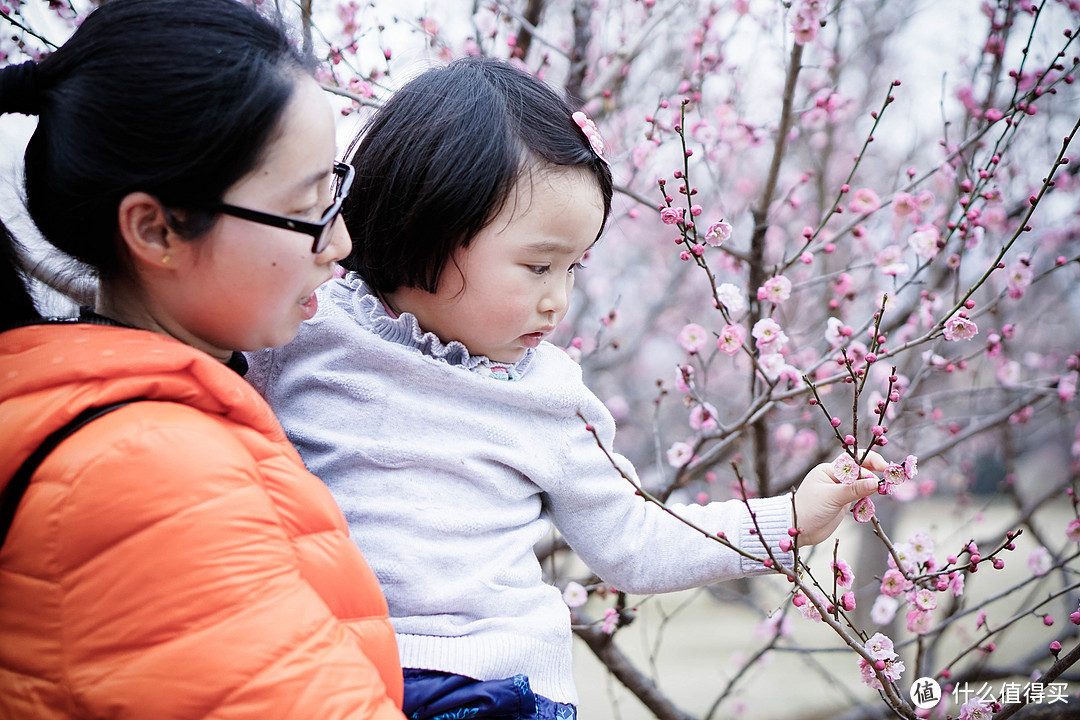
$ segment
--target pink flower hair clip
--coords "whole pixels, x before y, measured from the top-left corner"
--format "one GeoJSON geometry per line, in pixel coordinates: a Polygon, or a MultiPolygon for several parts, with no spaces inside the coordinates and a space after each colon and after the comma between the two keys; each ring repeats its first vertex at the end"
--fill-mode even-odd
{"type": "Polygon", "coordinates": [[[592,149],[596,156],[606,163],[604,156],[604,142],[595,123],[584,112],[578,111],[573,113],[571,117],[585,135],[589,141],[592,149]]]}

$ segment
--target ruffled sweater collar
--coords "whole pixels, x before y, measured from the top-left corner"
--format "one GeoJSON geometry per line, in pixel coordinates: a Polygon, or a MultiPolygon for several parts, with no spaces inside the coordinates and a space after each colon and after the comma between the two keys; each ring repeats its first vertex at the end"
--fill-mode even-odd
{"type": "Polygon", "coordinates": [[[536,351],[528,349],[524,357],[516,363],[504,363],[493,361],[485,356],[471,354],[463,343],[456,341],[445,343],[433,333],[424,331],[419,325],[415,316],[406,312],[398,316],[392,315],[382,301],[357,273],[349,272],[342,278],[332,281],[325,286],[332,297],[350,302],[351,313],[359,325],[386,341],[411,348],[430,358],[486,376],[503,380],[519,380],[532,362],[536,351]]]}

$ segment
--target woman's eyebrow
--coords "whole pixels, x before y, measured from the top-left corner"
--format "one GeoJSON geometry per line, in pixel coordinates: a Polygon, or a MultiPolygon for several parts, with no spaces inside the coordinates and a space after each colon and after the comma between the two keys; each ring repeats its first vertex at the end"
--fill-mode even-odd
{"type": "Polygon", "coordinates": [[[332,170],[328,169],[314,172],[294,184],[291,190],[301,190],[306,189],[323,181],[331,175],[332,170]]]}

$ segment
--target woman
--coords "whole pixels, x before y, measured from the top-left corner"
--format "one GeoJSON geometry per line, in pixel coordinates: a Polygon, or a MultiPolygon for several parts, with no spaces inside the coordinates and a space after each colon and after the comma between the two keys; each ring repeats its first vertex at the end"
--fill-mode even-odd
{"type": "Polygon", "coordinates": [[[67,43],[41,62],[7,67],[0,72],[0,111],[36,114],[40,119],[25,153],[26,202],[31,218],[49,243],[93,270],[101,286],[95,308],[66,323],[39,319],[15,263],[14,241],[3,228],[0,355],[0,487],[13,514],[0,551],[0,717],[307,718],[400,718],[401,672],[384,599],[326,488],[304,468],[267,406],[244,380],[241,351],[281,345],[316,311],[315,291],[350,247],[338,213],[352,173],[334,160],[333,112],[284,36],[254,12],[231,0],[112,0],[90,15],[67,43]],[[67,436],[41,459],[23,494],[12,480],[20,466],[57,430],[67,436]],[[71,420],[98,407],[107,412],[71,432],[71,420]]]}

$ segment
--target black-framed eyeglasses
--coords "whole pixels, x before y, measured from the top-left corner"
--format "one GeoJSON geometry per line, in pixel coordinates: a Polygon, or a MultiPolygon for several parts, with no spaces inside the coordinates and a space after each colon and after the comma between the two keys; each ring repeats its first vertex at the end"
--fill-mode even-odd
{"type": "Polygon", "coordinates": [[[312,252],[317,254],[323,251],[329,244],[333,234],[333,225],[342,208],[343,203],[349,192],[355,176],[355,170],[349,163],[335,162],[333,172],[336,179],[335,184],[334,201],[324,213],[319,221],[313,222],[296,219],[244,208],[224,203],[212,205],[208,209],[213,212],[222,213],[265,225],[294,231],[309,235],[313,238],[312,252]]]}

